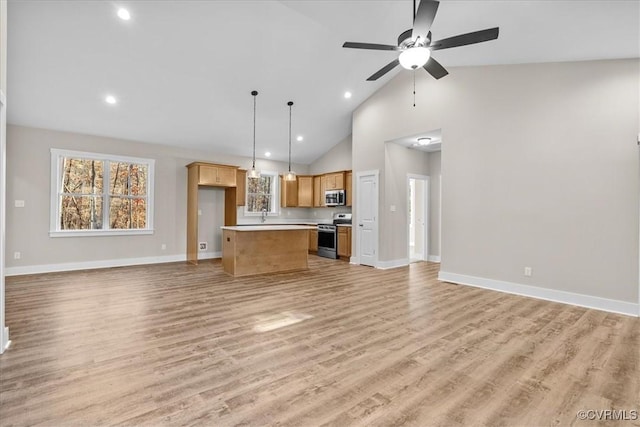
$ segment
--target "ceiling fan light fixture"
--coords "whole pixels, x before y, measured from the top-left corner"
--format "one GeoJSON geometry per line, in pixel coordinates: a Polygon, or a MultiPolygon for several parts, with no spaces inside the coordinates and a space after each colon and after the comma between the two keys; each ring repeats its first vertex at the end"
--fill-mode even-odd
{"type": "Polygon", "coordinates": [[[399,61],[402,67],[409,70],[413,70],[421,67],[425,65],[429,59],[431,52],[428,48],[420,46],[415,46],[417,47],[412,47],[405,50],[399,55],[399,61]]]}

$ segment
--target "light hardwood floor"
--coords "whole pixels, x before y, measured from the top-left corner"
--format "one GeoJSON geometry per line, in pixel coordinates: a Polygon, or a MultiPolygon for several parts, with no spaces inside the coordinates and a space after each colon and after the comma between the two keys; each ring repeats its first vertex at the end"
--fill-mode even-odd
{"type": "MultiPolygon", "coordinates": [[[[419,263],[403,268],[383,271],[310,256],[310,271],[234,279],[224,274],[219,260],[194,266],[179,263],[6,278],[7,324],[11,327],[12,348],[0,358],[0,426],[21,425],[176,425],[389,426],[476,425],[488,426],[599,425],[598,421],[578,421],[577,410],[640,410],[640,319],[436,281],[438,264],[419,263]]],[[[603,423],[607,425],[639,426],[639,420],[603,423]]]]}

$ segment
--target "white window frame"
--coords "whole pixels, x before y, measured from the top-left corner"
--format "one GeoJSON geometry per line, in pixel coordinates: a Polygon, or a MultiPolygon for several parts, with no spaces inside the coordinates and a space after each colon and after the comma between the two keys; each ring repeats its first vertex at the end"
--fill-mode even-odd
{"type": "MultiPolygon", "coordinates": [[[[272,191],[274,203],[272,205],[272,210],[266,214],[272,216],[280,216],[280,206],[279,187],[280,177],[278,171],[268,171],[262,170],[260,175],[268,175],[273,177],[272,184],[272,191]]],[[[250,178],[247,176],[245,184],[246,191],[245,197],[244,216],[261,216],[263,212],[250,212],[248,209],[249,187],[248,183],[250,178]]]]}
{"type": "MultiPolygon", "coordinates": [[[[57,149],[51,149],[51,194],[50,217],[50,226],[49,237],[104,236],[125,235],[146,235],[154,233],[153,223],[154,191],[154,172],[155,160],[151,159],[96,153],[57,149]],[[64,157],[78,159],[96,160],[139,164],[147,165],[146,228],[140,229],[112,229],[90,230],[60,230],[60,208],[59,197],[61,193],[62,177],[62,163],[60,159],[64,157]]],[[[104,190],[103,195],[103,209],[108,212],[109,202],[109,196],[108,191],[104,190]]],[[[109,183],[109,168],[105,167],[103,181],[109,183]]]]}

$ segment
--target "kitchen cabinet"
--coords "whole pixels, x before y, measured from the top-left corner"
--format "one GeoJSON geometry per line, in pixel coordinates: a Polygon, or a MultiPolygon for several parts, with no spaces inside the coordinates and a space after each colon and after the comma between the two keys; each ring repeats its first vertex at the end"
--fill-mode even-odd
{"type": "Polygon", "coordinates": [[[351,240],[352,228],[348,226],[337,226],[337,253],[339,257],[351,258],[351,240]]]}
{"type": "Polygon", "coordinates": [[[335,173],[325,174],[325,190],[341,190],[345,189],[344,178],[344,172],[337,172],[335,173]]]}
{"type": "Polygon", "coordinates": [[[352,194],[353,182],[352,171],[347,171],[345,174],[345,182],[346,202],[346,206],[352,206],[352,194]]]}
{"type": "Polygon", "coordinates": [[[246,177],[247,171],[239,168],[236,172],[236,206],[245,206],[246,202],[246,177]]]}
{"type": "Polygon", "coordinates": [[[317,229],[315,230],[310,230],[309,233],[309,252],[312,252],[317,253],[318,249],[318,233],[317,229]]]}
{"type": "Polygon", "coordinates": [[[297,207],[313,207],[313,176],[297,176],[297,190],[298,194],[297,201],[297,207]]]}
{"type": "Polygon", "coordinates": [[[281,190],[280,195],[281,203],[281,207],[298,207],[298,184],[297,180],[293,181],[287,181],[280,175],[280,188],[281,190]]]}
{"type": "Polygon", "coordinates": [[[196,164],[198,168],[198,185],[211,186],[232,187],[236,187],[236,167],[222,165],[204,164],[196,164]]]}
{"type": "Polygon", "coordinates": [[[224,204],[224,226],[231,226],[236,225],[237,221],[237,205],[239,198],[236,186],[238,180],[236,174],[242,175],[236,166],[221,165],[201,162],[194,162],[186,166],[188,170],[187,195],[187,241],[186,254],[187,262],[191,264],[198,264],[198,229],[200,217],[198,215],[198,190],[199,186],[204,186],[223,187],[225,191],[224,204]]]}
{"type": "Polygon", "coordinates": [[[325,191],[327,190],[326,185],[326,175],[322,175],[320,178],[320,205],[322,207],[326,206],[325,205],[325,191]]]}
{"type": "Polygon", "coordinates": [[[324,193],[321,187],[321,182],[322,176],[314,176],[313,179],[313,207],[322,207],[324,200],[324,193]]]}

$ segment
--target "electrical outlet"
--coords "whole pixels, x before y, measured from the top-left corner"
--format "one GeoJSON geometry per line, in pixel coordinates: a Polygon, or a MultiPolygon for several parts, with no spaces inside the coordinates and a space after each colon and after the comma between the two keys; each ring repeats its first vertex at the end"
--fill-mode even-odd
{"type": "Polygon", "coordinates": [[[524,270],[524,275],[528,277],[531,277],[532,275],[532,268],[530,267],[525,267],[524,270]]]}
{"type": "Polygon", "coordinates": [[[392,212],[396,212],[396,205],[390,205],[390,211],[392,212]]]}
{"type": "Polygon", "coordinates": [[[200,242],[199,245],[199,250],[202,251],[208,250],[207,249],[207,242],[200,242]]]}
{"type": "Polygon", "coordinates": [[[161,250],[166,250],[166,244],[162,244],[161,246],[161,250]]]}
{"type": "Polygon", "coordinates": [[[21,259],[21,252],[14,252],[14,259],[17,260],[21,259]]]}
{"type": "Polygon", "coordinates": [[[198,216],[201,216],[202,214],[202,210],[200,209],[198,209],[198,216]]]}

